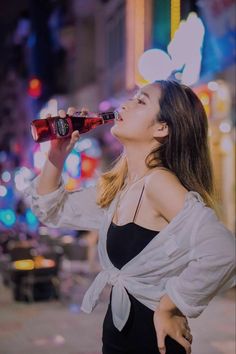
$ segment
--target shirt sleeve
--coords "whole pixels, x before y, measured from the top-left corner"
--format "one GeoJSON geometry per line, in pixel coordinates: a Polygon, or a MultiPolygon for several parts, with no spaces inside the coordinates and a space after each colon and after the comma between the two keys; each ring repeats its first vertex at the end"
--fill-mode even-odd
{"type": "Polygon", "coordinates": [[[184,315],[194,318],[198,317],[204,310],[213,297],[219,292],[222,292],[236,285],[235,268],[235,237],[217,218],[213,212],[209,220],[202,220],[201,224],[192,241],[192,246],[189,263],[179,276],[170,277],[166,284],[166,292],[171,299],[184,315]]]}
{"type": "Polygon", "coordinates": [[[38,175],[24,191],[24,195],[29,202],[29,204],[33,212],[44,225],[55,228],[64,228],[80,230],[84,230],[99,229],[103,220],[105,214],[103,209],[96,204],[96,186],[77,190],[72,192],[65,190],[64,182],[61,180],[57,190],[54,191],[45,195],[38,195],[36,188],[39,177],[38,175]]]}

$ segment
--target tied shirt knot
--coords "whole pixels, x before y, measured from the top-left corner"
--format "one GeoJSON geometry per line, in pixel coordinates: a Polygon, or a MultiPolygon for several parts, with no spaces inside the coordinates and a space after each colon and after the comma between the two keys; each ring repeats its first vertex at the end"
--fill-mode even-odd
{"type": "Polygon", "coordinates": [[[99,297],[106,284],[109,284],[113,286],[112,293],[111,302],[113,322],[117,329],[121,331],[128,319],[131,305],[129,297],[126,290],[124,286],[124,279],[125,275],[120,270],[116,268],[104,270],[99,273],[90,287],[87,291],[84,297],[81,308],[85,312],[90,313],[96,305],[99,299],[99,297]]]}

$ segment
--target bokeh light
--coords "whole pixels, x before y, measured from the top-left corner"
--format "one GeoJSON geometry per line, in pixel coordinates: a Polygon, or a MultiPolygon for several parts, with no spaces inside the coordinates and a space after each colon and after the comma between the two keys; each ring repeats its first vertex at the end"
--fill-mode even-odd
{"type": "Polygon", "coordinates": [[[167,79],[170,75],[172,70],[172,65],[171,60],[168,54],[161,50],[157,49],[152,49],[145,51],[140,58],[139,61],[138,65],[140,73],[141,73],[145,80],[147,80],[151,82],[157,80],[163,80],[167,79]]]}

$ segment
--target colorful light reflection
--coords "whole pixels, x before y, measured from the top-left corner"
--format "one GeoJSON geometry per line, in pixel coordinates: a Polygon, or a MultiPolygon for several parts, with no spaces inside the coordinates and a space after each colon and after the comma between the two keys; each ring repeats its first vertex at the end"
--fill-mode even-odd
{"type": "Polygon", "coordinates": [[[15,212],[11,209],[5,209],[0,211],[0,220],[6,227],[10,227],[14,225],[16,221],[16,216],[15,212]]]}

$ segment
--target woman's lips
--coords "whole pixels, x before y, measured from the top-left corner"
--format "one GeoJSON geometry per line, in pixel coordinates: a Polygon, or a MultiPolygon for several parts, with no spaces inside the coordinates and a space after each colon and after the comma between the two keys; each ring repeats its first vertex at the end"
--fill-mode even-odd
{"type": "Polygon", "coordinates": [[[118,121],[123,121],[123,119],[121,115],[119,114],[121,113],[118,113],[115,120],[118,121]]]}

